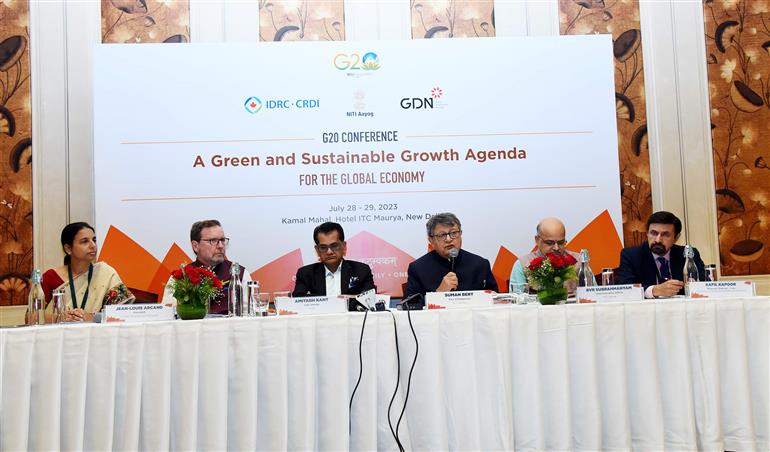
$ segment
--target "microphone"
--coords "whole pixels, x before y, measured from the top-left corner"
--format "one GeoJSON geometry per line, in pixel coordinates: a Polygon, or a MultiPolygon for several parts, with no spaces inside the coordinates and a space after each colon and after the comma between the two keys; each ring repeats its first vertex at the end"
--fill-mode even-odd
{"type": "Polygon", "coordinates": [[[396,306],[397,310],[421,310],[424,308],[424,304],[423,295],[420,293],[417,293],[405,298],[399,302],[396,306]]]}
{"type": "Polygon", "coordinates": [[[451,267],[451,271],[454,272],[455,260],[458,256],[459,255],[459,251],[457,248],[453,248],[449,250],[449,258],[451,267]]]}

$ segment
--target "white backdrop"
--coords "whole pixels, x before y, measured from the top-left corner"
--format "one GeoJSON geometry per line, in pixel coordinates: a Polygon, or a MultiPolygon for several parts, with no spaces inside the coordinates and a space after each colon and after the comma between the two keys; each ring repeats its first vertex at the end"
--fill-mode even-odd
{"type": "MultiPolygon", "coordinates": [[[[94,61],[94,159],[96,224],[103,237],[110,225],[119,229],[160,260],[174,242],[187,249],[189,225],[198,219],[219,218],[232,241],[229,257],[254,270],[299,247],[305,263],[314,261],[312,228],[325,219],[342,223],[349,238],[364,230],[414,258],[425,252],[425,214],[451,210],[463,221],[464,247],[493,260],[501,245],[520,255],[531,249],[535,222],[544,216],[559,215],[574,233],[607,209],[617,231],[621,230],[611,39],[607,36],[572,36],[566,37],[429,40],[378,42],[193,45],[97,46],[94,61]],[[304,164],[302,157],[372,153],[392,155],[392,163],[304,164]],[[382,131],[397,135],[397,141],[343,142],[353,132],[382,131]],[[443,156],[440,161],[405,161],[406,150],[443,156]],[[247,158],[252,166],[215,166],[226,157],[247,158]],[[477,151],[503,151],[508,159],[482,161],[477,151]],[[268,157],[295,157],[294,164],[269,165],[268,157]],[[392,183],[386,178],[396,176],[410,181],[392,183]],[[244,104],[253,97],[255,108],[244,104]]],[[[375,244],[371,249],[372,257],[382,256],[383,247],[375,244]]],[[[399,258],[397,267],[403,271],[409,262],[399,258]]]]}

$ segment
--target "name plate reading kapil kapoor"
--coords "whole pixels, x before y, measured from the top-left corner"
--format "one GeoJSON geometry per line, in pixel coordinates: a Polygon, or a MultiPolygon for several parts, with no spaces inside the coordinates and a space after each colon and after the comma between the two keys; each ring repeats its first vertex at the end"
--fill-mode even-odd
{"type": "Polygon", "coordinates": [[[441,292],[431,292],[426,294],[426,305],[427,309],[442,309],[451,308],[474,307],[484,307],[493,305],[493,298],[495,294],[491,291],[487,290],[479,291],[463,291],[441,292]]]}
{"type": "Polygon", "coordinates": [[[169,320],[174,320],[174,308],[156,303],[149,303],[147,304],[128,304],[108,305],[104,306],[103,323],[122,322],[168,321],[169,320]]]}
{"type": "Polygon", "coordinates": [[[644,293],[641,284],[628,284],[624,285],[592,286],[582,287],[578,287],[576,296],[578,303],[624,302],[635,301],[640,301],[644,300],[644,293]]]}
{"type": "Polygon", "coordinates": [[[318,297],[275,297],[275,304],[279,315],[299,315],[322,314],[334,314],[347,312],[348,302],[346,297],[316,296],[318,297]]]}
{"type": "Polygon", "coordinates": [[[756,295],[755,284],[751,281],[710,281],[708,282],[693,282],[689,283],[690,298],[735,298],[752,297],[756,295]]]}

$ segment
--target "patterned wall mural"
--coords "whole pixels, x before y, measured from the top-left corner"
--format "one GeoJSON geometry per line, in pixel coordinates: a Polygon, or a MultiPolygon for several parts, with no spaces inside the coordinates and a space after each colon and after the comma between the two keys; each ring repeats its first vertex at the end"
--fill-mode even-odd
{"type": "Polygon", "coordinates": [[[189,28],[189,0],[101,0],[101,26],[103,43],[182,43],[189,42],[190,33],[189,28]]]}
{"type": "Polygon", "coordinates": [[[321,0],[317,1],[305,0],[259,0],[259,31],[260,41],[345,41],[345,31],[344,4],[343,0],[321,0]]]}
{"type": "Polygon", "coordinates": [[[26,303],[27,280],[33,265],[32,175],[31,166],[32,161],[30,79],[28,1],[0,2],[0,306],[26,303]]]}
{"type": "Polygon", "coordinates": [[[494,0],[410,0],[411,10],[411,26],[413,39],[425,38],[454,37],[495,37],[494,0]]]}
{"type": "Polygon", "coordinates": [[[705,0],[704,7],[706,49],[711,107],[712,141],[717,205],[721,271],[722,275],[749,275],[770,274],[770,253],[766,250],[770,243],[770,6],[768,0],[705,0]]]}
{"type": "Polygon", "coordinates": [[[646,109],[638,0],[560,0],[560,30],[563,35],[573,34],[577,35],[607,33],[612,34],[615,69],[615,81],[621,192],[624,229],[624,246],[636,245],[644,241],[646,234],[645,221],[652,212],[650,165],[647,134],[646,109]]]}

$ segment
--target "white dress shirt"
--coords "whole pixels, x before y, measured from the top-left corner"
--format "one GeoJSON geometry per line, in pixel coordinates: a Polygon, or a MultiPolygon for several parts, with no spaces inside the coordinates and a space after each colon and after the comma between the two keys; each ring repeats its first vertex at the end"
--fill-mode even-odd
{"type": "Polygon", "coordinates": [[[341,261],[335,272],[331,272],[328,267],[324,266],[325,271],[326,293],[327,297],[335,297],[342,294],[341,287],[341,273],[342,261],[341,261]]]}

